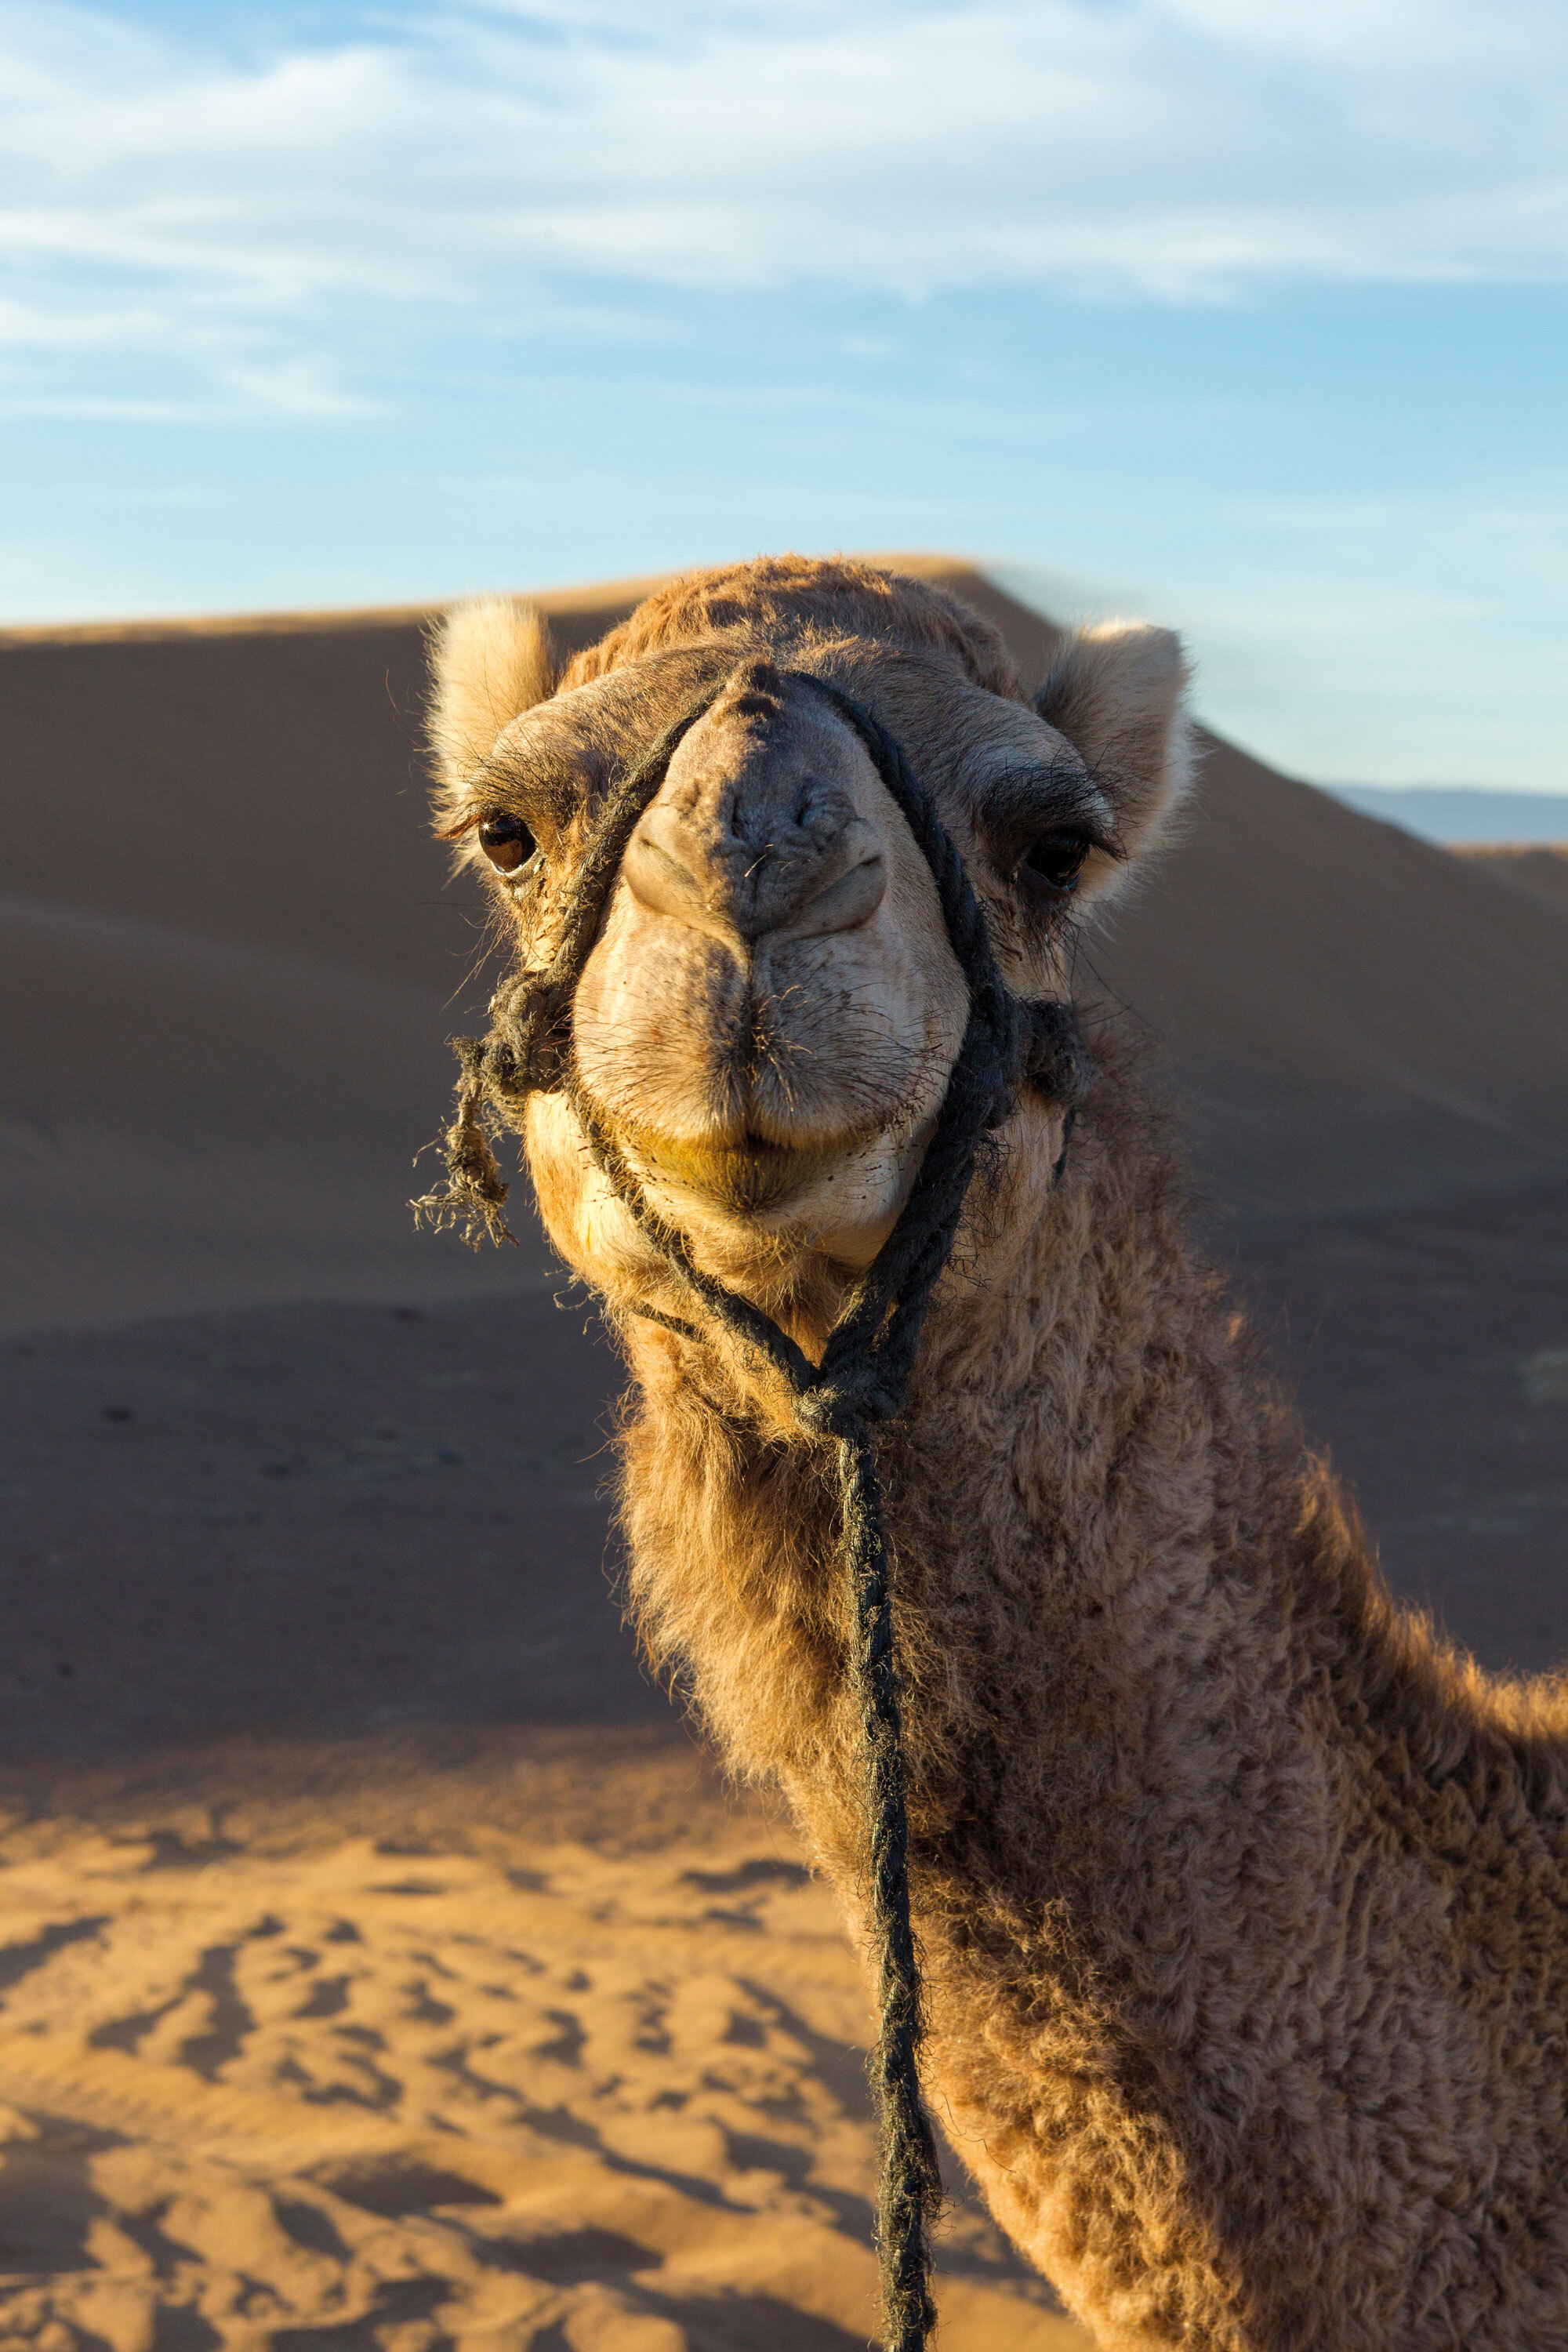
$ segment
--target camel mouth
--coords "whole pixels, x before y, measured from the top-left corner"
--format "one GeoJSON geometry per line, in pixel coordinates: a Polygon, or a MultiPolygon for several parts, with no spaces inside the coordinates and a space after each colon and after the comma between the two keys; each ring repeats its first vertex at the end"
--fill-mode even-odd
{"type": "Polygon", "coordinates": [[[747,1214],[774,1207],[805,1189],[839,1156],[839,1148],[831,1144],[787,1145],[748,1132],[732,1142],[682,1139],[637,1131],[622,1138],[647,1178],[681,1187],[733,1213],[747,1214]]]}

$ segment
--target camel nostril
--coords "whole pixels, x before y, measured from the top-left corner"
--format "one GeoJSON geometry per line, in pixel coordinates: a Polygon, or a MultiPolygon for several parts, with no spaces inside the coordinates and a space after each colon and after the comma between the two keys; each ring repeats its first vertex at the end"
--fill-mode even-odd
{"type": "Polygon", "coordinates": [[[707,897],[695,872],[640,826],[629,843],[623,863],[623,873],[633,896],[651,911],[690,923],[699,921],[710,913],[707,897]]]}
{"type": "Polygon", "coordinates": [[[816,937],[855,929],[868,920],[881,904],[887,890],[887,866],[879,854],[860,861],[802,897],[785,924],[775,927],[787,929],[792,937],[816,937]]]}

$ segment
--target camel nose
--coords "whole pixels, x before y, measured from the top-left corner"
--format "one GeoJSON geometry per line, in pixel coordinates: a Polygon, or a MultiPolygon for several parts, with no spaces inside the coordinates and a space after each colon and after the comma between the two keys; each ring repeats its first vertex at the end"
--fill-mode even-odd
{"type": "Polygon", "coordinates": [[[645,908],[748,948],[776,933],[801,939],[847,929],[869,919],[885,894],[888,873],[870,827],[858,810],[853,788],[857,762],[864,759],[858,738],[814,696],[763,662],[747,664],[682,743],[659,793],[642,818],[627,848],[623,871],[629,888],[645,908]]]}

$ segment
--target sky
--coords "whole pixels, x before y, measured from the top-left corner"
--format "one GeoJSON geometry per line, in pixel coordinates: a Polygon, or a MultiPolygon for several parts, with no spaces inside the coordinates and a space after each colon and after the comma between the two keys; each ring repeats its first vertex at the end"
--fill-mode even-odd
{"type": "Polygon", "coordinates": [[[572,0],[423,8],[147,0],[99,8],[0,3],[0,623],[433,601],[721,562],[770,549],[939,550],[973,557],[1063,617],[1136,611],[1184,630],[1205,717],[1281,767],[1320,780],[1568,788],[1568,18],[1559,0],[572,0]]]}

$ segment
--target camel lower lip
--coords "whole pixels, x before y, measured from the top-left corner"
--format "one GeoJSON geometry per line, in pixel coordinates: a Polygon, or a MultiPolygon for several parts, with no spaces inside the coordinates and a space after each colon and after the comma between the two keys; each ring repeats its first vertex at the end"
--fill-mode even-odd
{"type": "Polygon", "coordinates": [[[745,1139],[733,1145],[718,1145],[641,1135],[627,1139],[648,1176],[699,1192],[733,1212],[747,1213],[773,1206],[810,1182],[832,1156],[829,1148],[777,1145],[762,1139],[745,1139]]]}

